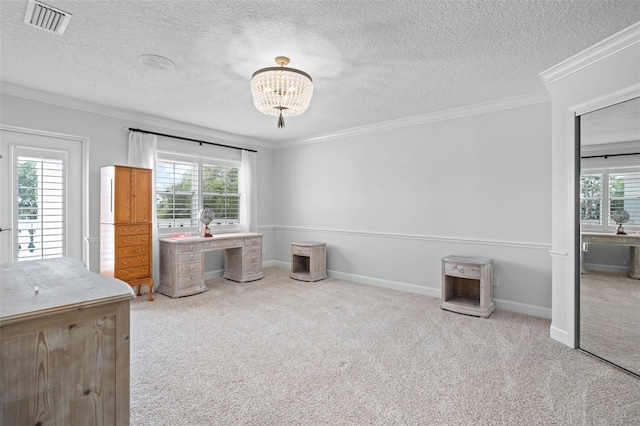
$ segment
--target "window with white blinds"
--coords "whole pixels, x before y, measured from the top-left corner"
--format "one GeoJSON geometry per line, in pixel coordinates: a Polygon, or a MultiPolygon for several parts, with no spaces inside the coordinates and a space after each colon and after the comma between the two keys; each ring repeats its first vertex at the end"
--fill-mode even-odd
{"type": "Polygon", "coordinates": [[[14,222],[17,229],[18,261],[53,258],[65,256],[66,250],[66,160],[66,153],[62,152],[24,148],[17,148],[15,160],[15,198],[16,204],[14,222]]]}
{"type": "Polygon", "coordinates": [[[629,218],[628,222],[623,224],[624,228],[633,230],[640,229],[640,168],[612,168],[583,171],[581,175],[581,224],[584,229],[591,230],[611,231],[616,229],[618,225],[613,218],[615,212],[627,211],[629,218]]]}
{"type": "Polygon", "coordinates": [[[172,232],[179,231],[198,231],[202,226],[198,219],[198,214],[201,208],[209,208],[213,210],[215,217],[213,221],[209,226],[212,230],[239,230],[239,205],[240,201],[239,184],[239,164],[228,161],[196,156],[188,156],[159,151],[156,172],[157,221],[160,231],[172,232]]]}

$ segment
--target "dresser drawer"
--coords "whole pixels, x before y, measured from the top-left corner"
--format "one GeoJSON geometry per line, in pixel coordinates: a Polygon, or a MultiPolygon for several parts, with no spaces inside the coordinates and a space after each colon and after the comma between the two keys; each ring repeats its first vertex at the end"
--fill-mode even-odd
{"type": "Polygon", "coordinates": [[[260,237],[252,237],[248,238],[244,238],[245,246],[249,244],[261,244],[262,240],[262,238],[260,237]]]}
{"type": "Polygon", "coordinates": [[[179,244],[179,253],[191,252],[200,251],[201,249],[201,245],[198,241],[197,243],[183,243],[179,244]]]}
{"type": "Polygon", "coordinates": [[[480,266],[473,266],[462,264],[457,264],[445,263],[445,274],[447,275],[460,277],[467,278],[480,278],[480,266]]]}
{"type": "Polygon", "coordinates": [[[146,277],[150,276],[149,265],[140,266],[136,267],[121,269],[116,269],[114,276],[119,279],[123,280],[146,277]]]}
{"type": "Polygon", "coordinates": [[[179,257],[179,263],[183,263],[196,261],[200,261],[202,258],[202,253],[203,252],[199,251],[198,252],[194,252],[180,253],[178,257],[179,257]]]}
{"type": "Polygon", "coordinates": [[[262,271],[262,267],[261,264],[246,264],[244,270],[245,274],[247,274],[258,273],[262,271]]]}
{"type": "Polygon", "coordinates": [[[148,244],[146,245],[134,246],[130,246],[120,247],[116,249],[116,258],[133,256],[148,255],[150,252],[150,248],[148,244]]]}
{"type": "Polygon", "coordinates": [[[179,274],[181,280],[184,276],[193,275],[202,276],[202,262],[193,262],[191,263],[179,264],[179,274]]]}
{"type": "Polygon", "coordinates": [[[247,244],[245,241],[244,252],[247,253],[256,253],[261,252],[261,244],[247,244]]]}
{"type": "Polygon", "coordinates": [[[309,256],[310,254],[310,248],[308,247],[304,247],[293,245],[292,246],[292,254],[297,255],[302,255],[309,256]]]}
{"type": "Polygon", "coordinates": [[[117,248],[128,246],[133,246],[145,244],[149,244],[150,238],[148,234],[146,235],[140,235],[118,236],[116,239],[117,244],[117,248]]]}
{"type": "Polygon", "coordinates": [[[118,257],[115,263],[117,269],[124,268],[131,268],[141,266],[149,265],[150,261],[149,255],[142,255],[140,256],[122,257],[118,257]]]}
{"type": "Polygon", "coordinates": [[[239,238],[235,239],[213,240],[203,243],[205,249],[217,249],[236,248],[243,247],[243,238],[239,238]]]}
{"type": "Polygon", "coordinates": [[[202,276],[200,275],[188,275],[190,276],[180,277],[178,283],[178,289],[185,289],[195,287],[203,284],[202,276]]]}
{"type": "Polygon", "coordinates": [[[115,230],[116,236],[133,235],[145,234],[149,234],[151,228],[149,224],[142,225],[121,225],[115,226],[115,230]]]}
{"type": "Polygon", "coordinates": [[[260,265],[262,263],[261,254],[256,253],[254,254],[245,254],[244,257],[244,264],[247,265],[251,265],[256,264],[260,265]]]}

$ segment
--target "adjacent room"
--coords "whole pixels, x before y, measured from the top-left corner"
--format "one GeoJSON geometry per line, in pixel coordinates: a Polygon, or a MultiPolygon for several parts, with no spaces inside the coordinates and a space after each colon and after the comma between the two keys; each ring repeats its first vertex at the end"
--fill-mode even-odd
{"type": "Polygon", "coordinates": [[[354,0],[113,0],[0,0],[0,342],[1,424],[70,425],[398,425],[593,424],[640,425],[640,1],[354,0]]]}

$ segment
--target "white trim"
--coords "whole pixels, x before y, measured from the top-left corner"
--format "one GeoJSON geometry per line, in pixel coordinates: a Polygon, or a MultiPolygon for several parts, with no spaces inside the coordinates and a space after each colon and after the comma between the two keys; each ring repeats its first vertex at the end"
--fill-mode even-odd
{"type": "Polygon", "coordinates": [[[560,251],[551,249],[551,250],[548,251],[551,256],[554,257],[562,257],[566,258],[568,255],[568,253],[564,251],[560,251]]]}
{"type": "Polygon", "coordinates": [[[547,319],[551,319],[552,315],[552,310],[549,308],[517,302],[493,298],[494,303],[497,309],[499,309],[517,313],[539,317],[547,319]]]}
{"type": "Polygon", "coordinates": [[[545,250],[550,251],[550,244],[527,242],[519,242],[499,240],[487,240],[453,237],[441,237],[418,235],[405,234],[383,233],[360,231],[354,231],[299,227],[276,225],[272,228],[276,230],[288,231],[321,233],[359,236],[363,237],[386,238],[427,241],[435,242],[485,245],[502,246],[526,249],[545,250]]]}
{"type": "Polygon", "coordinates": [[[629,266],[620,266],[603,264],[585,263],[584,267],[587,272],[591,271],[604,272],[621,273],[625,273],[629,272],[629,266]]]}
{"type": "MultiPolygon", "coordinates": [[[[193,133],[207,136],[221,140],[242,144],[246,146],[276,149],[374,133],[401,128],[493,112],[551,101],[550,95],[546,92],[539,92],[466,106],[378,123],[297,139],[287,140],[279,142],[267,142],[257,139],[178,121],[172,119],[99,104],[2,82],[0,86],[0,92],[8,95],[120,119],[181,132],[193,133]]],[[[128,129],[128,125],[123,128],[128,129]]]]}
{"type": "MultiPolygon", "coordinates": [[[[0,93],[77,110],[144,124],[168,129],[207,136],[217,139],[241,144],[252,147],[273,148],[272,144],[253,138],[182,122],[166,117],[162,117],[121,108],[117,108],[69,97],[2,82],[0,86],[0,93]]],[[[128,130],[129,126],[124,126],[128,130]]]]}
{"type": "Polygon", "coordinates": [[[550,85],[559,80],[568,76],[609,56],[636,43],[640,42],[640,21],[602,41],[563,61],[544,71],[539,74],[544,81],[548,90],[550,90],[550,85]]]}
{"type": "Polygon", "coordinates": [[[566,345],[571,347],[573,348],[577,347],[573,344],[573,342],[570,343],[568,333],[564,330],[558,328],[552,325],[550,327],[550,337],[555,340],[566,345]]]}
{"type": "Polygon", "coordinates": [[[550,102],[551,98],[548,92],[538,92],[536,93],[482,103],[431,113],[382,122],[309,137],[284,141],[275,146],[275,149],[322,142],[330,140],[369,134],[396,129],[476,115],[536,104],[541,103],[550,102]]]}
{"type": "MultiPolygon", "coordinates": [[[[81,171],[82,180],[81,187],[81,240],[86,242],[89,234],[89,138],[60,133],[27,128],[9,125],[0,124],[0,130],[1,130],[61,139],[79,141],[81,145],[81,158],[82,162],[81,171]]],[[[82,250],[82,261],[85,265],[89,265],[89,258],[90,254],[87,246],[83,245],[82,250]]]]}
{"type": "Polygon", "coordinates": [[[571,109],[575,114],[577,116],[585,114],[607,107],[639,97],[640,97],[640,84],[635,84],[631,86],[590,101],[572,107],[571,109]]]}
{"type": "MultiPolygon", "coordinates": [[[[439,299],[442,297],[441,288],[436,288],[421,286],[413,284],[387,280],[371,277],[328,270],[327,275],[331,278],[340,279],[346,281],[386,288],[394,290],[422,295],[439,299]]],[[[499,299],[493,299],[496,308],[522,314],[551,319],[551,309],[544,307],[526,304],[499,299]]],[[[275,260],[273,266],[290,269],[290,263],[275,260]]]]}

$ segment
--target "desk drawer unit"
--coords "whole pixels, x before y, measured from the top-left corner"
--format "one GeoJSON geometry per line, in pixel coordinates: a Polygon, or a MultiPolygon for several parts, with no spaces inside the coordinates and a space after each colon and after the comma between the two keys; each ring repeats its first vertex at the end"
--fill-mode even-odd
{"type": "Polygon", "coordinates": [[[199,241],[192,241],[185,239],[185,241],[171,242],[160,241],[160,284],[157,291],[171,297],[179,297],[193,295],[207,290],[203,280],[203,256],[202,252],[203,244],[199,241]]]}

